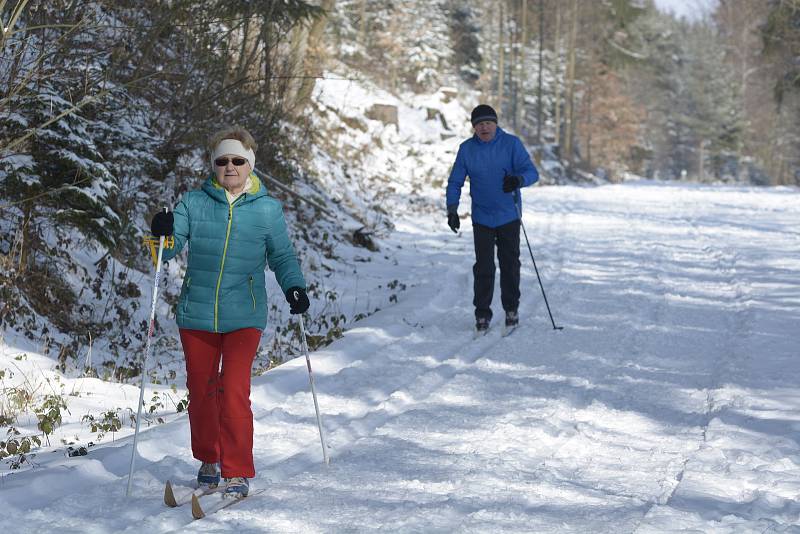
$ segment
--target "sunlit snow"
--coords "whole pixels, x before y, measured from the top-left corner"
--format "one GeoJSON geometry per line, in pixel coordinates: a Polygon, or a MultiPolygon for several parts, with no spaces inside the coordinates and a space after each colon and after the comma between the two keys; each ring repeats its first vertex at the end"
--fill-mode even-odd
{"type": "MultiPolygon", "coordinates": [[[[364,266],[416,281],[395,305],[362,321],[339,341],[311,355],[332,462],[323,466],[304,360],[296,359],[254,380],[256,487],[267,491],[199,523],[193,523],[188,510],[164,508],[160,496],[166,479],[190,486],[197,464],[191,457],[186,416],[146,429],[141,439],[139,467],[130,500],[124,497],[131,438],[95,447],[86,457],[39,456],[36,469],[2,476],[0,501],[9,530],[31,532],[600,532],[780,532],[798,525],[800,484],[800,365],[797,360],[800,245],[798,190],[671,185],[643,182],[592,188],[556,187],[527,190],[524,220],[559,331],[552,327],[523,241],[522,328],[506,339],[497,326],[485,339],[471,340],[472,233],[450,234],[437,216],[401,220],[384,247],[391,262],[364,266]]],[[[122,397],[132,400],[135,389],[81,378],[70,385],[120,402],[122,397]]],[[[31,354],[27,363],[45,367],[43,361],[31,354]]]]}

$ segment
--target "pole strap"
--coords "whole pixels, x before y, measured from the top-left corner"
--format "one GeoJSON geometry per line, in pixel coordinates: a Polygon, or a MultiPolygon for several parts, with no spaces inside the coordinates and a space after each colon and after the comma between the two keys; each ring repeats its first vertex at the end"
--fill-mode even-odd
{"type": "MultiPolygon", "coordinates": [[[[158,266],[158,249],[160,242],[160,236],[143,236],[143,242],[150,250],[154,266],[158,266]]],[[[164,239],[164,248],[170,249],[174,248],[174,236],[166,236],[164,239]]]]}

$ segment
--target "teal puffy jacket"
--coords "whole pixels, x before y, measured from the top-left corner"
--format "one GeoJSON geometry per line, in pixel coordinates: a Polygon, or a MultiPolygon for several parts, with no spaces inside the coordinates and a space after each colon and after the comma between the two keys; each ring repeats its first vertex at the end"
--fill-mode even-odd
{"type": "Polygon", "coordinates": [[[265,268],[268,263],[284,293],[291,287],[305,287],[305,282],[293,247],[289,239],[280,202],[267,195],[265,187],[255,175],[250,174],[252,187],[229,205],[225,192],[213,176],[207,179],[200,190],[190,191],[183,196],[174,211],[174,227],[175,247],[163,251],[164,261],[174,258],[188,241],[189,245],[188,263],[177,310],[178,327],[223,333],[245,328],[265,329],[267,321],[267,298],[265,284],[265,268]]]}

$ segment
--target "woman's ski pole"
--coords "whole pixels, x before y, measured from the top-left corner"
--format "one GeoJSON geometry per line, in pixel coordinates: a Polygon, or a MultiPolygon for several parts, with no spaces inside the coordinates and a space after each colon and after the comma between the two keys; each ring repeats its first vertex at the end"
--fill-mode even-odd
{"type": "MultiPolygon", "coordinates": [[[[130,495],[134,470],[141,416],[143,403],[147,361],[150,355],[151,349],[151,341],[154,331],[157,297],[161,274],[162,257],[165,241],[165,237],[160,235],[155,280],[153,290],[149,326],[147,334],[145,350],[141,365],[141,375],[140,392],[136,420],[133,447],[130,463],[129,475],[126,492],[126,496],[130,495]]],[[[164,212],[169,211],[165,207],[164,212]]]]}
{"type": "Polygon", "coordinates": [[[329,464],[329,459],[325,442],[319,407],[315,390],[315,385],[311,365],[305,331],[304,321],[301,313],[299,316],[301,331],[303,350],[305,355],[309,376],[310,385],[315,408],[321,443],[324,463],[327,465],[329,464]]]}

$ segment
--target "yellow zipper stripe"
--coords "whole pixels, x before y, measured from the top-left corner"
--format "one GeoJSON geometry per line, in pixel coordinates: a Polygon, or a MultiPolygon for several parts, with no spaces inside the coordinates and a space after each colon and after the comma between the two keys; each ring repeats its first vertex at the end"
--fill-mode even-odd
{"type": "Polygon", "coordinates": [[[229,204],[229,212],[228,223],[226,232],[226,236],[218,279],[216,288],[214,310],[214,331],[218,333],[218,313],[219,293],[224,267],[232,222],[232,212],[233,204],[229,204]]]}

